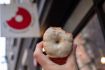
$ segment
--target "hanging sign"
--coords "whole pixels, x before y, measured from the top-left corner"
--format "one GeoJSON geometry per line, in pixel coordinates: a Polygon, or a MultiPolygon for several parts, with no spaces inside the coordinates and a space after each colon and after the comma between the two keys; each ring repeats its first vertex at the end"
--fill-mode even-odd
{"type": "Polygon", "coordinates": [[[1,18],[0,16],[1,22],[1,36],[6,37],[40,37],[39,23],[38,18],[37,8],[35,2],[34,4],[20,3],[13,3],[9,5],[0,5],[1,7],[0,6],[1,10],[1,18]]]}

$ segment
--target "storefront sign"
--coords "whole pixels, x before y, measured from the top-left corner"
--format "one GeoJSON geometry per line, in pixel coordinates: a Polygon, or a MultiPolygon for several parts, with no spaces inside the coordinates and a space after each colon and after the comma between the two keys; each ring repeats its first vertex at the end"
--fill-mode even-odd
{"type": "Polygon", "coordinates": [[[36,4],[31,4],[21,3],[23,4],[13,3],[15,4],[5,5],[0,5],[1,7],[0,6],[1,10],[1,18],[0,16],[1,22],[1,36],[6,37],[38,37],[40,36],[39,27],[38,17],[36,4]]]}

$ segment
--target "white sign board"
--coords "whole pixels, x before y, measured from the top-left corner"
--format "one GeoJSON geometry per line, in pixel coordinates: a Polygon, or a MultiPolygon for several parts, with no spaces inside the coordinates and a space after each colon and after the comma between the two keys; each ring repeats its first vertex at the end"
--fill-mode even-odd
{"type": "Polygon", "coordinates": [[[40,37],[39,23],[38,18],[37,9],[36,4],[26,4],[24,3],[20,4],[14,3],[15,4],[5,5],[0,5],[1,7],[1,17],[0,15],[1,23],[1,36],[6,37],[40,37]]]}

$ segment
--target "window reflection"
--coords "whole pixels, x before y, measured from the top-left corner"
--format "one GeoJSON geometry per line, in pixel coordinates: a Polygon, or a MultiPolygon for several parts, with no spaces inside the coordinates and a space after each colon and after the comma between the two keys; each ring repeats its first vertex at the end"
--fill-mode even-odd
{"type": "Polygon", "coordinates": [[[102,56],[105,56],[104,53],[105,55],[105,50],[104,52],[105,47],[103,46],[105,46],[105,42],[103,37],[103,33],[102,33],[100,25],[96,14],[92,17],[92,18],[88,23],[88,24],[83,30],[77,37],[76,40],[78,41],[74,41],[78,44],[79,42],[79,47],[77,49],[78,54],[77,52],[77,58],[81,69],[82,66],[83,70],[102,70],[99,68],[102,68],[104,66],[105,67],[100,61],[102,56]],[[79,57],[81,58],[78,58],[79,57]]]}

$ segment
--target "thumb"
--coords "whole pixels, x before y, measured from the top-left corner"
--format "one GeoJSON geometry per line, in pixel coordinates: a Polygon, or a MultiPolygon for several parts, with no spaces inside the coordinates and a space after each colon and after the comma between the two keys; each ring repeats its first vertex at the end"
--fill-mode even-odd
{"type": "Polygon", "coordinates": [[[36,49],[34,53],[34,60],[35,60],[43,67],[50,65],[48,64],[51,63],[50,59],[46,56],[43,54],[42,50],[43,46],[43,42],[39,42],[41,43],[37,44],[36,49]]]}

